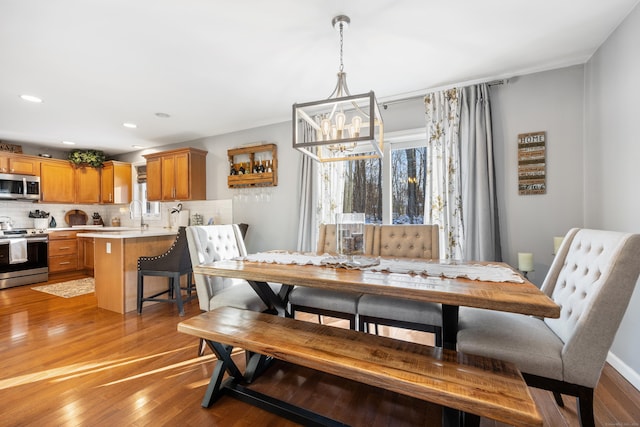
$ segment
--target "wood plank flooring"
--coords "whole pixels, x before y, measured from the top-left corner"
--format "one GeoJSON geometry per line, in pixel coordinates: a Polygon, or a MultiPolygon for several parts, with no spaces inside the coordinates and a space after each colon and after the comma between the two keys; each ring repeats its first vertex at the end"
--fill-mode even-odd
{"type": "MultiPolygon", "coordinates": [[[[0,426],[147,426],[183,426],[200,425],[223,426],[292,426],[296,424],[226,396],[209,409],[202,408],[200,404],[213,368],[213,357],[209,351],[202,357],[197,357],[198,339],[177,332],[176,325],[182,320],[173,304],[146,305],[141,316],[134,313],[122,315],[98,308],[93,294],[66,299],[32,290],[30,286],[0,290],[0,426]]],[[[355,426],[440,426],[440,408],[434,405],[284,363],[276,363],[251,387],[355,426]]],[[[607,364],[595,394],[596,423],[601,426],[614,425],[638,426],[640,422],[640,393],[607,364]]],[[[565,408],[558,408],[549,392],[531,389],[546,426],[578,426],[574,399],[565,395],[565,408]]],[[[430,334],[381,327],[381,333],[399,338],[426,343],[432,343],[430,334]]],[[[186,317],[200,313],[196,300],[185,305],[186,317]]],[[[482,418],[481,427],[504,426],[482,418]]],[[[238,352],[237,363],[241,365],[244,357],[238,352]]],[[[335,321],[335,326],[343,326],[345,322],[335,321]]]]}

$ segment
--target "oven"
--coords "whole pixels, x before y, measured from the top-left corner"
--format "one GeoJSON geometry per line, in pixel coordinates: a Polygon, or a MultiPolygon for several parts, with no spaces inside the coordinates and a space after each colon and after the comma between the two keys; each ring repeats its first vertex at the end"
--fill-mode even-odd
{"type": "Polygon", "coordinates": [[[48,235],[45,233],[38,233],[27,230],[13,230],[9,231],[2,231],[3,235],[0,235],[0,289],[30,284],[48,281],[48,235]],[[26,251],[23,251],[26,256],[25,261],[12,263],[11,250],[13,250],[21,244],[13,239],[24,239],[26,242],[26,251]]]}

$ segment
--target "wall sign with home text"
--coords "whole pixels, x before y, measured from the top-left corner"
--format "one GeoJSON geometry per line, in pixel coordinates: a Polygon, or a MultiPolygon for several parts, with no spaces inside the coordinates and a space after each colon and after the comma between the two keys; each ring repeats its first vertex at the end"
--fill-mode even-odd
{"type": "Polygon", "coordinates": [[[546,144],[546,132],[542,131],[540,132],[527,133],[518,135],[518,191],[520,195],[541,194],[546,194],[546,158],[545,154],[546,144]]]}

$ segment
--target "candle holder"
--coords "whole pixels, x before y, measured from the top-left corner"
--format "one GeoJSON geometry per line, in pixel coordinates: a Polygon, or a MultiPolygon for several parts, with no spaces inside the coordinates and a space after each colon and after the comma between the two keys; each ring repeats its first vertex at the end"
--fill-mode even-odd
{"type": "Polygon", "coordinates": [[[533,253],[518,253],[518,268],[524,275],[524,277],[528,279],[528,273],[534,271],[533,264],[534,266],[533,257],[533,253]]]}

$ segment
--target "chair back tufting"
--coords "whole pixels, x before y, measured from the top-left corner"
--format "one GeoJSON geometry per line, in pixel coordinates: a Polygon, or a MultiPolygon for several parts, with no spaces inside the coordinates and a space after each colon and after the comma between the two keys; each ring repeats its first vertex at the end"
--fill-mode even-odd
{"type": "Polygon", "coordinates": [[[564,381],[595,386],[597,382],[607,354],[617,331],[640,273],[640,235],[626,233],[585,229],[572,229],[567,234],[554,260],[541,289],[562,307],[559,319],[544,318],[544,321],[564,343],[562,354],[564,369],[564,381]]]}
{"type": "MultiPolygon", "coordinates": [[[[247,255],[246,249],[241,231],[237,224],[194,226],[187,227],[187,238],[191,262],[194,266],[221,260],[227,260],[247,255]]],[[[240,283],[247,283],[241,279],[224,278],[215,276],[207,276],[200,274],[194,274],[200,307],[203,311],[209,311],[210,298],[223,290],[240,283]]]]}
{"type": "Polygon", "coordinates": [[[439,259],[439,227],[435,225],[411,224],[413,225],[396,224],[394,225],[381,225],[377,227],[376,233],[374,239],[374,255],[408,258],[429,259],[439,259]]]}

